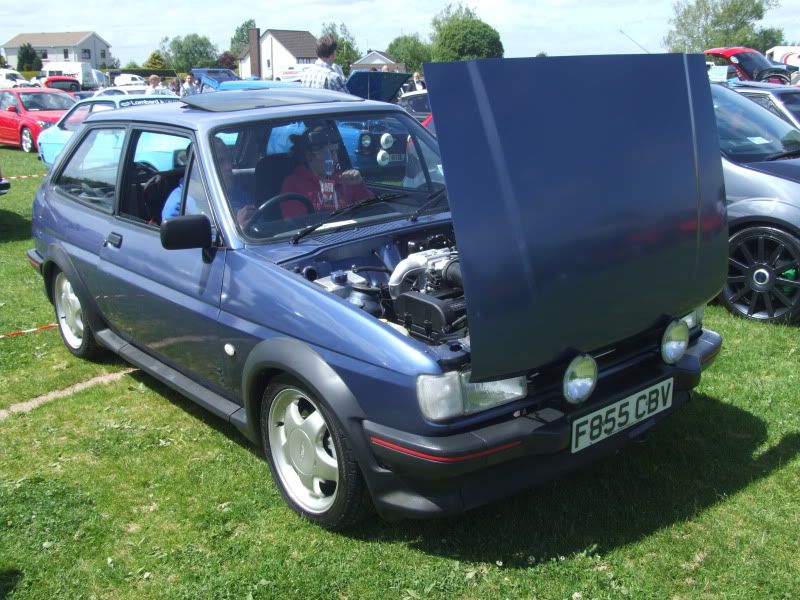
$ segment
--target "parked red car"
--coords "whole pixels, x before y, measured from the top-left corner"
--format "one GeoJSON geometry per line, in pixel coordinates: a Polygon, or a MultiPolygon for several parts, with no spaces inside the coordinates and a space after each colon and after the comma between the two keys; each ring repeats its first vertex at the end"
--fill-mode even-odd
{"type": "Polygon", "coordinates": [[[740,80],[749,81],[762,81],[783,84],[790,84],[790,75],[784,67],[772,63],[762,54],[756,50],[745,47],[725,47],[705,50],[704,54],[714,59],[717,64],[723,65],[727,64],[734,68],[740,80]]]}
{"type": "Polygon", "coordinates": [[[76,98],[75,94],[81,91],[81,85],[77,78],[66,76],[50,76],[45,79],[42,87],[60,90],[70,95],[71,97],[76,98]]]}
{"type": "Polygon", "coordinates": [[[61,117],[76,101],[63,92],[51,89],[29,87],[0,90],[0,143],[18,146],[25,152],[30,152],[36,149],[38,137],[40,132],[56,123],[61,117]]]}

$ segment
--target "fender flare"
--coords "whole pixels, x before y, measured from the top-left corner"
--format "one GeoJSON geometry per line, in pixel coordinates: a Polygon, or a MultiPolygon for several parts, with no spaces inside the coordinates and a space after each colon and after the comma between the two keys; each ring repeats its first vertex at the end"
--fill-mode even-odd
{"type": "Polygon", "coordinates": [[[318,398],[324,401],[347,434],[358,455],[364,436],[352,434],[360,430],[359,424],[366,416],[356,398],[342,379],[320,354],[307,344],[292,338],[275,337],[261,341],[253,348],[246,359],[242,376],[242,392],[248,437],[261,446],[260,407],[263,391],[274,376],[285,374],[295,378],[318,398]]]}

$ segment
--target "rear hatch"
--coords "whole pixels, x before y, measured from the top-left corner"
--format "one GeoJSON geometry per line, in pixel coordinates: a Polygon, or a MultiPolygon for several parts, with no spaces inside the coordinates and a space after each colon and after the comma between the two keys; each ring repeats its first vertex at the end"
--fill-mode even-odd
{"type": "Polygon", "coordinates": [[[727,271],[727,225],[720,153],[704,57],[671,54],[490,60],[426,64],[425,71],[437,130],[462,268],[471,340],[473,381],[481,381],[516,374],[584,352],[603,348],[679,317],[718,294],[727,271]]]}

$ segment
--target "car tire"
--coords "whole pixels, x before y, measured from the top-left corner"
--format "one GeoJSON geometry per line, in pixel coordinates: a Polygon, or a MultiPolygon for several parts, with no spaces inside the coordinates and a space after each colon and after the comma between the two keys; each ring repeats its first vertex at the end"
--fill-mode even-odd
{"type": "Polygon", "coordinates": [[[777,227],[755,226],[737,231],[729,240],[728,276],[720,296],[720,301],[734,315],[758,321],[772,323],[790,323],[800,319],[800,240],[795,236],[777,227]]]}
{"type": "Polygon", "coordinates": [[[371,514],[372,506],[362,474],[343,429],[325,403],[316,397],[295,380],[287,376],[280,376],[269,384],[263,394],[260,417],[262,442],[272,476],[287,504],[297,513],[321,527],[335,531],[348,528],[371,514]]]}
{"type": "Polygon", "coordinates": [[[20,147],[24,153],[28,153],[32,152],[35,148],[32,134],[29,128],[22,128],[20,134],[20,147]]]}
{"type": "Polygon", "coordinates": [[[102,352],[85,317],[86,313],[83,304],[73,288],[72,283],[63,271],[58,270],[53,275],[52,295],[57,324],[65,346],[75,356],[86,359],[98,356],[102,352]]]}

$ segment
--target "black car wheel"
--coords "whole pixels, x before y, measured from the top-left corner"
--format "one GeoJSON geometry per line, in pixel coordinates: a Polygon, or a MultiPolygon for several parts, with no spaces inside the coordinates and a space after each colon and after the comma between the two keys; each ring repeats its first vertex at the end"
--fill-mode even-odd
{"type": "Polygon", "coordinates": [[[795,321],[800,315],[800,241],[794,236],[778,228],[761,226],[747,228],[736,232],[729,240],[728,277],[720,297],[727,309],[735,315],[754,320],[775,323],[787,323],[795,321]]]}
{"type": "Polygon", "coordinates": [[[268,386],[263,395],[260,418],[263,445],[273,478],[277,483],[283,497],[293,510],[321,527],[332,530],[341,530],[359,521],[372,511],[362,474],[342,429],[325,404],[291,378],[279,376],[268,386]]]}
{"type": "Polygon", "coordinates": [[[64,344],[71,353],[81,358],[91,358],[99,354],[100,349],[96,342],[86,319],[86,312],[69,279],[61,270],[54,274],[52,294],[57,322],[64,344]]]}

